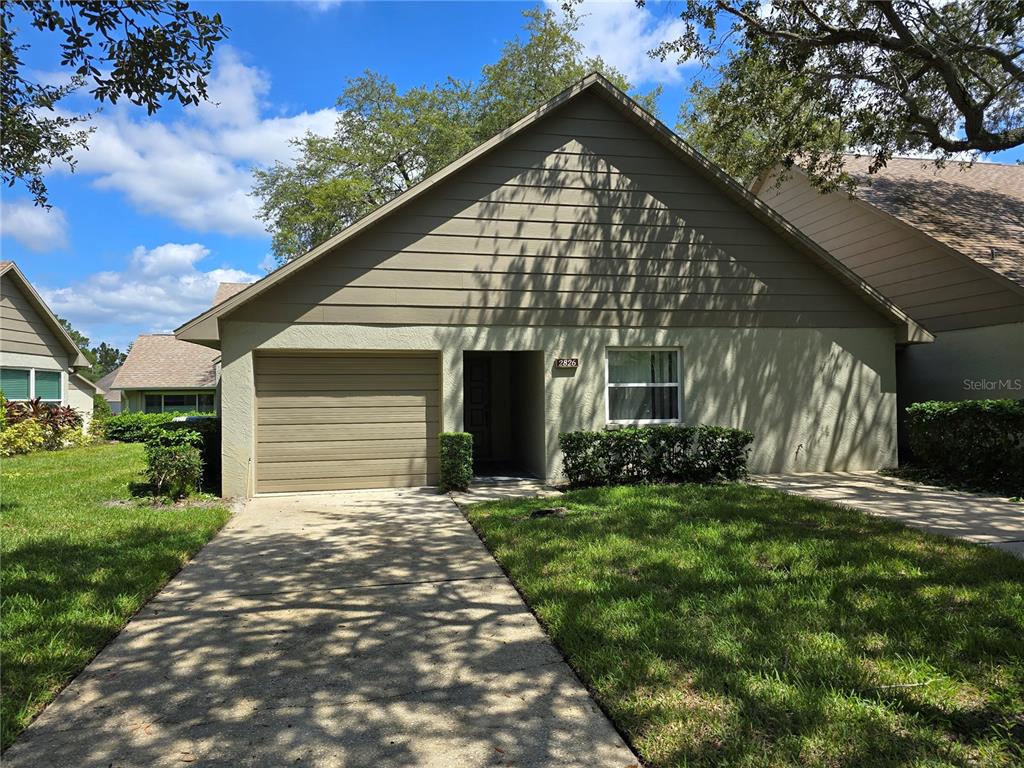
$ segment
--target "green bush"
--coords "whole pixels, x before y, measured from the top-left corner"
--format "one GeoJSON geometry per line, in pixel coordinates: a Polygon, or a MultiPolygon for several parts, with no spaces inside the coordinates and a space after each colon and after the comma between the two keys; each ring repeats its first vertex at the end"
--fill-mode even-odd
{"type": "Polygon", "coordinates": [[[93,395],[93,423],[100,423],[112,417],[113,413],[109,404],[102,393],[98,392],[93,395]]]}
{"type": "Polygon", "coordinates": [[[44,431],[42,427],[37,421],[29,419],[13,423],[5,423],[0,430],[0,457],[9,457],[14,455],[30,453],[43,447],[45,440],[44,431]]]}
{"type": "Polygon", "coordinates": [[[745,476],[747,456],[754,435],[747,431],[724,427],[704,425],[692,426],[654,425],[603,431],[579,431],[562,433],[559,437],[565,475],[572,486],[591,486],[671,482],[709,482],[740,479],[745,476]]]}
{"type": "Polygon", "coordinates": [[[198,447],[187,445],[178,445],[164,446],[147,444],[146,453],[148,479],[157,494],[169,496],[176,499],[187,495],[198,489],[202,476],[202,459],[198,447]]]}
{"type": "Polygon", "coordinates": [[[152,435],[155,429],[170,423],[175,418],[181,416],[193,416],[197,415],[212,416],[212,414],[192,413],[146,413],[139,411],[130,411],[115,415],[105,420],[103,427],[103,433],[106,439],[122,442],[146,442],[152,435]]]}
{"type": "Polygon", "coordinates": [[[972,400],[952,402],[931,401],[913,404],[906,409],[908,439],[915,463],[936,476],[949,482],[1014,495],[1024,495],[1024,401],[1010,400],[972,400]]]}
{"type": "Polygon", "coordinates": [[[473,474],[472,447],[473,443],[471,434],[464,432],[447,432],[439,434],[440,465],[440,491],[445,492],[452,490],[466,490],[471,482],[473,474]]]}

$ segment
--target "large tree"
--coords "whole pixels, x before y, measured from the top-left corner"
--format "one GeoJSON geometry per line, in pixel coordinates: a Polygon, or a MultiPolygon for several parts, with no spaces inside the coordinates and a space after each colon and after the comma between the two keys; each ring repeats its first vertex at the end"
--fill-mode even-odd
{"type": "Polygon", "coordinates": [[[940,164],[954,157],[970,157],[1024,145],[1024,3],[1001,0],[851,0],[845,3],[799,0],[685,0],[680,15],[686,26],[685,34],[660,46],[653,55],[699,61],[717,68],[718,78],[709,82],[695,81],[691,101],[684,109],[681,129],[692,143],[745,182],[773,165],[799,161],[819,188],[830,189],[853,182],[843,169],[842,154],[852,149],[872,156],[871,169],[876,170],[895,154],[928,153],[940,164]]]}
{"type": "MultiPolygon", "coordinates": [[[[282,263],[303,253],[438,170],[592,71],[600,71],[626,91],[631,87],[626,78],[598,58],[587,58],[573,35],[577,23],[573,17],[535,9],[526,12],[525,36],[506,43],[497,62],[484,67],[478,83],[462,83],[453,79],[428,87],[418,87],[402,92],[384,76],[370,72],[349,81],[338,103],[340,113],[333,136],[304,135],[293,142],[297,152],[295,161],[255,171],[254,193],[261,201],[260,215],[273,234],[273,252],[282,263]]],[[[653,110],[656,92],[636,95],[643,105],[653,110]]]]}
{"type": "Polygon", "coordinates": [[[22,182],[40,206],[48,203],[44,173],[57,161],[74,167],[74,152],[88,143],[88,115],[68,114],[58,109],[59,100],[84,87],[97,103],[126,100],[153,113],[168,101],[192,106],[207,98],[207,82],[215,46],[228,32],[219,14],[206,15],[177,0],[3,0],[0,6],[0,179],[9,186],[22,182]],[[22,59],[29,46],[23,42],[25,27],[52,34],[64,77],[53,83],[33,78],[22,59]]]}

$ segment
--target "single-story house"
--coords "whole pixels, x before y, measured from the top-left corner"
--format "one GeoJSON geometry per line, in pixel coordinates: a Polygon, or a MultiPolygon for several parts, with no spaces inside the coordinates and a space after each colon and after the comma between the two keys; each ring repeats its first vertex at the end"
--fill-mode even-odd
{"type": "Polygon", "coordinates": [[[82,352],[14,262],[0,260],[0,390],[8,400],[29,400],[38,398],[43,401],[72,407],[80,413],[86,426],[92,418],[93,400],[97,386],[77,372],[91,365],[82,352]]]}
{"type": "Polygon", "coordinates": [[[113,389],[113,383],[121,366],[118,366],[95,382],[98,390],[103,396],[113,414],[117,414],[121,412],[122,408],[121,397],[121,391],[117,389],[113,389]]]}
{"type": "Polygon", "coordinates": [[[216,350],[179,340],[172,334],[141,334],[133,343],[113,382],[112,388],[121,393],[121,406],[124,411],[143,411],[148,413],[197,411],[214,412],[216,405],[216,395],[220,354],[216,350]]]}
{"type": "Polygon", "coordinates": [[[907,346],[896,356],[900,407],[919,401],[1024,397],[1024,166],[981,162],[965,168],[953,162],[940,169],[925,159],[894,158],[876,174],[867,174],[868,158],[847,156],[846,167],[861,182],[853,196],[844,191],[820,195],[798,167],[778,185],[776,174],[767,174],[752,187],[758,196],[936,337],[933,344],[907,346]]]}
{"type": "Polygon", "coordinates": [[[178,328],[178,339],[208,346],[222,354],[223,487],[225,495],[434,484],[438,473],[437,433],[464,429],[474,435],[476,467],[481,472],[518,469],[551,481],[561,477],[560,431],[658,423],[711,423],[746,428],[756,435],[749,466],[755,471],[865,469],[896,462],[896,349],[932,338],[902,311],[695,151],[605,79],[595,73],[334,237],[178,328]]]}
{"type": "MultiPolygon", "coordinates": [[[[154,413],[199,411],[210,412],[216,411],[218,385],[220,374],[220,354],[215,350],[180,340],[171,334],[142,334],[134,341],[123,364],[100,382],[107,384],[106,391],[117,397],[119,410],[154,413]]],[[[221,282],[218,286],[211,306],[215,306],[245,288],[246,283],[221,282]]]]}

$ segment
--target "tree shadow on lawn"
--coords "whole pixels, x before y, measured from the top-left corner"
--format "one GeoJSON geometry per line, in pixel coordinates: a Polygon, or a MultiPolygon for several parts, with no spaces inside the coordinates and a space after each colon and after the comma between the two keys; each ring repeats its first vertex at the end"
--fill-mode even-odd
{"type": "Polygon", "coordinates": [[[652,765],[822,763],[898,765],[935,758],[963,765],[987,750],[1008,760],[1022,756],[1019,716],[1024,704],[1024,624],[1020,604],[1024,563],[992,549],[929,535],[854,511],[744,485],[593,490],[571,493],[563,502],[574,512],[562,519],[482,523],[483,530],[569,657],[652,765]]]}
{"type": "Polygon", "coordinates": [[[100,537],[82,543],[59,533],[28,541],[3,555],[3,622],[2,715],[3,745],[4,749],[46,701],[90,660],[122,627],[128,618],[198,551],[223,521],[198,522],[180,519],[179,523],[138,524],[107,539],[100,537]]]}

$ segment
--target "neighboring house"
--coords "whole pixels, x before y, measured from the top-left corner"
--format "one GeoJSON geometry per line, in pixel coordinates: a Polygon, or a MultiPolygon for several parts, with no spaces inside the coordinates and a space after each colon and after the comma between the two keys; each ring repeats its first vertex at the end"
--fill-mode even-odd
{"type": "Polygon", "coordinates": [[[748,428],[756,435],[749,466],[756,471],[878,468],[895,462],[895,355],[898,345],[931,340],[912,320],[688,146],[603,78],[593,74],[506,130],[332,238],[180,327],[177,338],[222,350],[223,493],[237,496],[264,492],[423,485],[437,482],[437,432],[464,429],[473,433],[478,471],[520,469],[551,481],[561,477],[560,431],[656,423],[709,423],[748,428]]]}
{"type": "Polygon", "coordinates": [[[867,185],[858,187],[853,198],[845,192],[819,195],[799,168],[779,186],[771,176],[754,185],[754,191],[767,203],[936,336],[936,343],[904,348],[897,359],[900,405],[933,399],[1024,398],[1024,166],[983,163],[964,168],[953,162],[941,169],[922,159],[892,159],[878,174],[867,175],[867,158],[848,156],[848,168],[867,185]]]}
{"type": "Polygon", "coordinates": [[[113,414],[117,414],[121,412],[122,407],[121,400],[121,390],[111,388],[114,380],[121,366],[118,366],[96,382],[97,389],[103,396],[113,414]]]}
{"type": "Polygon", "coordinates": [[[113,382],[113,389],[121,392],[121,404],[123,411],[143,411],[149,413],[198,411],[211,412],[215,410],[220,353],[215,350],[180,340],[169,334],[142,334],[134,341],[113,382]]]}
{"type": "MultiPolygon", "coordinates": [[[[206,347],[179,340],[170,334],[143,334],[134,341],[124,363],[100,382],[112,396],[107,398],[114,410],[113,396],[117,398],[117,410],[155,412],[215,411],[216,407],[216,392],[218,387],[220,354],[206,347]]],[[[244,289],[249,284],[221,282],[218,286],[211,306],[215,306],[244,289]]]]}
{"type": "Polygon", "coordinates": [[[76,372],[89,367],[89,363],[73,340],[15,264],[3,260],[0,264],[0,390],[8,400],[28,400],[38,398],[42,401],[72,406],[81,414],[86,426],[91,419],[96,385],[76,372]]]}

